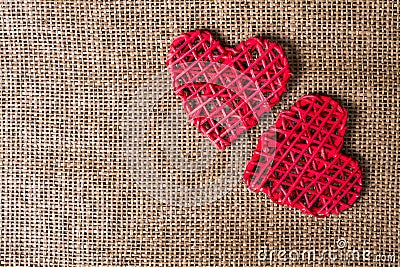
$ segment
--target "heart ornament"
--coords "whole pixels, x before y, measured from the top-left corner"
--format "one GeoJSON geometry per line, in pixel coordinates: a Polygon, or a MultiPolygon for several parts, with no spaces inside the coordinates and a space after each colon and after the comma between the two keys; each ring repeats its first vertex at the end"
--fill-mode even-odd
{"type": "Polygon", "coordinates": [[[301,97],[289,110],[280,113],[275,124],[260,137],[258,145],[246,168],[244,175],[244,181],[250,190],[264,193],[275,203],[299,209],[304,213],[319,217],[326,217],[332,214],[337,214],[351,207],[360,195],[362,188],[362,172],[357,161],[341,153],[346,129],[347,111],[330,97],[315,95],[301,97]]]}
{"type": "Polygon", "coordinates": [[[283,93],[286,92],[286,85],[291,74],[287,58],[283,50],[279,45],[260,38],[251,38],[241,43],[236,48],[228,48],[221,45],[219,41],[215,40],[208,31],[197,31],[184,33],[173,40],[166,62],[172,77],[172,82],[176,95],[180,97],[183,103],[183,108],[189,116],[189,121],[220,150],[224,150],[228,146],[244,131],[254,127],[258,122],[258,118],[279,102],[283,93]]]}

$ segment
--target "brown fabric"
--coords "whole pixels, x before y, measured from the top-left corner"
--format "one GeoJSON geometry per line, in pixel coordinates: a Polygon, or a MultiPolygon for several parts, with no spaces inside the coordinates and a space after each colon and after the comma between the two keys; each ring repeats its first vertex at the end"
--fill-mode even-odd
{"type": "MultiPolygon", "coordinates": [[[[260,251],[335,249],[339,239],[346,240],[348,249],[370,250],[372,254],[396,254],[398,263],[400,233],[399,202],[399,114],[400,110],[399,75],[399,4],[395,1],[326,1],[272,1],[199,1],[191,3],[184,1],[76,2],[4,2],[0,4],[0,81],[1,91],[0,164],[1,168],[0,191],[0,266],[268,266],[271,262],[260,257],[260,251]],[[305,94],[316,93],[330,95],[349,110],[348,128],[343,152],[359,160],[365,175],[365,187],[360,199],[353,208],[336,217],[317,219],[272,203],[265,195],[250,193],[240,181],[222,198],[210,204],[188,207],[179,207],[164,203],[146,193],[137,183],[125,158],[123,133],[124,119],[136,90],[150,78],[165,68],[165,59],[170,41],[180,33],[197,29],[208,29],[226,45],[234,45],[252,36],[263,36],[282,45],[288,56],[294,74],[280,104],[273,108],[273,118],[305,94]]],[[[326,261],[310,263],[273,260],[274,265],[298,265],[383,266],[389,263],[373,261],[326,261]]],[[[254,148],[261,130],[257,128],[251,131],[249,141],[254,148]]],[[[182,176],[183,182],[193,184],[199,173],[182,176]]],[[[225,160],[217,160],[211,170],[218,171],[227,164],[225,160]]],[[[194,129],[181,132],[187,137],[197,135],[194,129]]],[[[174,177],[166,171],[164,179],[173,181],[174,177]]],[[[166,97],[163,104],[174,103],[174,99],[166,97]]],[[[193,154],[196,148],[182,146],[193,154]]],[[[158,152],[160,140],[152,147],[158,152]]]]}

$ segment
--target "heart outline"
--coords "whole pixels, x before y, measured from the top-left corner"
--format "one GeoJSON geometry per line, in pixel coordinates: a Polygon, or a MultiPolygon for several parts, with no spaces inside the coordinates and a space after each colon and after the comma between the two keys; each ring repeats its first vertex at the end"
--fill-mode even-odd
{"type": "MultiPolygon", "coordinates": [[[[179,36],[172,41],[166,63],[171,74],[173,86],[176,94],[181,98],[183,102],[187,101],[184,95],[185,87],[189,86],[194,90],[188,90],[198,98],[205,87],[212,87],[207,90],[214,93],[207,96],[212,98],[222,90],[230,90],[229,86],[222,88],[215,88],[211,84],[201,85],[188,85],[188,78],[182,81],[178,78],[184,70],[173,67],[179,65],[183,66],[188,63],[210,62],[228,66],[249,77],[251,81],[255,84],[256,89],[265,97],[264,102],[268,107],[258,113],[249,114],[248,116],[243,118],[242,122],[258,120],[262,113],[268,112],[275,105],[279,102],[283,93],[287,91],[286,87],[288,80],[291,75],[289,64],[286,56],[282,48],[278,45],[265,39],[252,37],[233,48],[227,47],[223,47],[218,40],[215,40],[209,32],[197,30],[197,31],[185,33],[179,36]]],[[[195,126],[216,145],[218,149],[223,150],[235,140],[243,131],[254,127],[257,123],[251,122],[248,124],[244,123],[239,129],[228,129],[230,132],[229,139],[221,143],[221,139],[220,132],[216,131],[218,122],[214,122],[210,117],[196,122],[195,126]],[[211,129],[200,127],[206,123],[211,124],[211,129]]],[[[240,111],[245,106],[240,106],[235,114],[241,116],[240,111]]],[[[234,97],[230,99],[225,99],[224,104],[231,102],[234,97]]],[[[184,109],[190,115],[191,110],[184,109]]]]}
{"type": "Polygon", "coordinates": [[[304,213],[319,217],[326,217],[332,214],[337,214],[351,207],[358,198],[362,189],[362,172],[357,161],[341,152],[344,142],[344,136],[347,128],[346,124],[348,112],[330,97],[317,95],[309,95],[301,98],[289,109],[280,113],[274,125],[260,137],[257,147],[245,170],[243,180],[250,190],[265,193],[274,203],[299,209],[304,213]],[[349,176],[344,181],[337,178],[349,176]],[[319,146],[315,147],[316,143],[320,142],[319,146]]]}

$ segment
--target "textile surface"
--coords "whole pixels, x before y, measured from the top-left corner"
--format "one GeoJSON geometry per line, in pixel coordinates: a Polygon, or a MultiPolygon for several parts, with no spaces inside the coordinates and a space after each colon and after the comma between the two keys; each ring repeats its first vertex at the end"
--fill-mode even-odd
{"type": "MultiPolygon", "coordinates": [[[[399,77],[400,5],[398,1],[220,1],[176,1],[35,1],[0,1],[0,85],[1,89],[0,164],[0,266],[304,266],[395,266],[399,263],[400,227],[399,206],[400,200],[399,177],[400,132],[399,120],[400,106],[399,77]],[[214,201],[191,206],[173,205],[147,193],[131,172],[142,167],[130,164],[126,159],[126,143],[123,136],[127,112],[141,113],[131,105],[136,93],[151,78],[166,69],[165,62],[170,42],[182,32],[207,29],[226,46],[233,46],[253,36],[266,38],[281,45],[287,54],[293,74],[281,102],[272,108],[271,118],[290,107],[303,95],[314,93],[329,95],[349,111],[348,127],[342,152],[359,161],[364,173],[362,194],[354,207],[337,216],[320,219],[274,204],[264,194],[250,193],[239,178],[232,188],[214,201]],[[301,253],[314,249],[320,258],[323,250],[336,250],[343,253],[358,250],[360,258],[338,259],[301,259],[301,253]]],[[[185,173],[179,182],[190,186],[212,182],[213,177],[226,168],[230,158],[218,151],[205,176],[200,172],[185,173]]],[[[174,96],[159,98],[159,115],[167,114],[168,108],[181,107],[174,96]]],[[[171,141],[154,127],[153,153],[160,153],[162,145],[171,141]]],[[[193,126],[181,124],[180,138],[203,139],[193,126]]],[[[249,131],[246,141],[253,150],[263,130],[256,127],[249,131]]],[[[156,170],[165,181],[173,183],[179,174],[160,167],[156,170]]],[[[194,157],[199,154],[199,148],[176,142],[183,154],[194,157]]]]}

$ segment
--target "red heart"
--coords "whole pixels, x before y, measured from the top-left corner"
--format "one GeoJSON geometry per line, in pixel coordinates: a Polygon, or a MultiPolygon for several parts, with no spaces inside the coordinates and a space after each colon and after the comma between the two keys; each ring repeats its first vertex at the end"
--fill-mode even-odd
{"type": "Polygon", "coordinates": [[[190,121],[221,150],[228,146],[244,131],[256,125],[258,121],[258,117],[280,101],[281,96],[286,90],[286,85],[291,74],[289,68],[288,61],[281,47],[264,39],[251,38],[241,43],[235,48],[225,48],[206,31],[195,31],[182,34],[172,42],[166,63],[171,74],[175,92],[183,102],[185,111],[189,114],[190,121]]]}
{"type": "Polygon", "coordinates": [[[310,95],[301,98],[290,110],[280,113],[276,122],[270,129],[261,136],[257,147],[244,173],[244,181],[251,190],[266,193],[273,202],[302,210],[303,213],[321,217],[339,213],[351,207],[360,195],[362,188],[362,174],[358,162],[340,152],[344,142],[344,136],[346,129],[347,111],[331,98],[324,96],[316,96],[310,95]]]}

